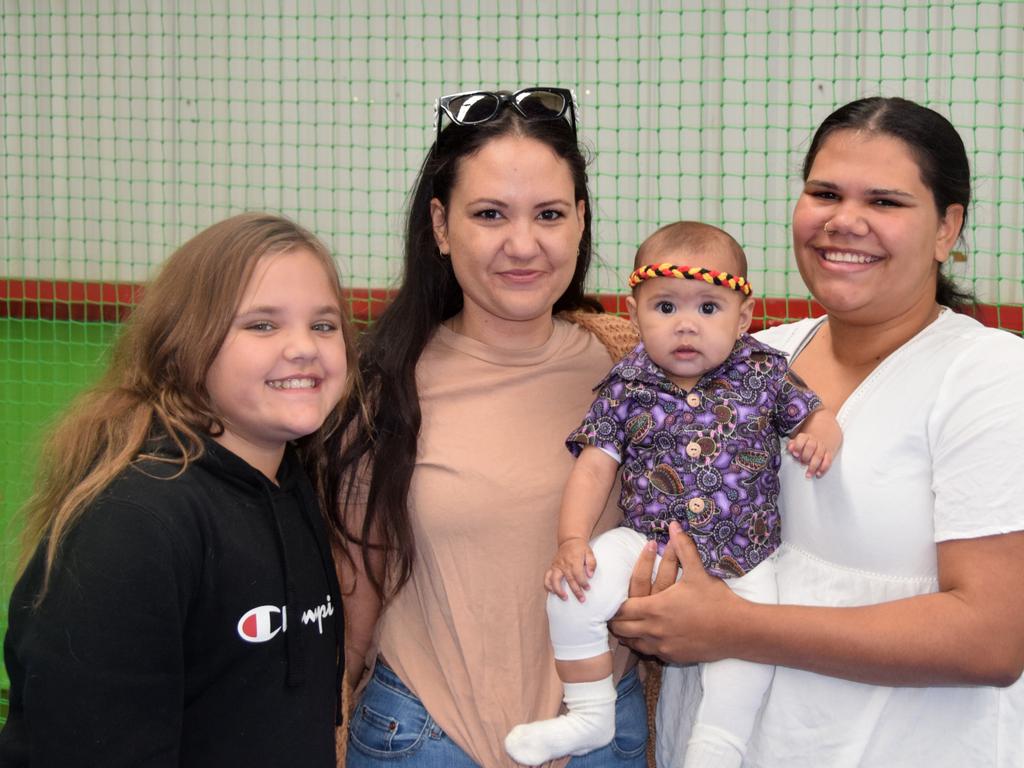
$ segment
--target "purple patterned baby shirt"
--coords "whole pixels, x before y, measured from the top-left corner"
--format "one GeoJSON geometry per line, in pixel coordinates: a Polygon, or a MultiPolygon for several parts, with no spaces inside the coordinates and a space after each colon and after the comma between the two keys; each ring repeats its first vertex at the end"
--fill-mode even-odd
{"type": "Polygon", "coordinates": [[[618,458],[622,466],[620,506],[625,514],[624,525],[658,541],[661,552],[668,540],[668,524],[676,519],[693,538],[705,567],[718,577],[729,578],[743,575],[773,553],[780,544],[780,520],[776,502],[779,493],[780,437],[791,434],[822,402],[789,368],[784,354],[744,334],[722,365],[704,375],[688,393],[676,386],[648,356],[642,343],[612,368],[595,390],[598,394],[581,426],[567,438],[566,445],[577,457],[584,446],[596,446],[618,458]]]}

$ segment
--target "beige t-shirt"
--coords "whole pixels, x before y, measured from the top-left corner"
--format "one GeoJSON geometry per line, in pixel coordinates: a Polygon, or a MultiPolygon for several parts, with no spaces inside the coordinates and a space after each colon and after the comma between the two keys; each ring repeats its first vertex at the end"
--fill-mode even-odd
{"type": "MultiPolygon", "coordinates": [[[[439,326],[416,367],[422,417],[417,462],[408,499],[417,551],[411,578],[384,613],[379,624],[379,650],[401,679],[418,696],[439,726],[482,766],[516,766],[504,751],[503,739],[515,724],[556,716],[560,708],[561,686],[555,671],[548,633],[543,576],[555,551],[560,498],[573,461],[563,441],[582,419],[593,398],[592,388],[605,376],[613,361],[600,341],[584,329],[557,318],[552,336],[542,347],[523,351],[497,350],[439,326]]],[[[607,530],[620,522],[615,488],[595,532],[607,530]]],[[[624,647],[617,655],[616,671],[621,672],[627,656],[624,647]]]]}

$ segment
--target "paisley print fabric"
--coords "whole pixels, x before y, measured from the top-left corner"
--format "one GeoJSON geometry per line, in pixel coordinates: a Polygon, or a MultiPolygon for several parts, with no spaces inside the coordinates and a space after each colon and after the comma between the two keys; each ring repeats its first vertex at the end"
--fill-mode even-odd
{"type": "Polygon", "coordinates": [[[642,343],[618,363],[595,389],[598,394],[581,426],[567,438],[566,445],[577,456],[585,445],[598,447],[618,458],[622,465],[620,506],[626,516],[623,524],[659,541],[659,552],[665,547],[669,522],[677,519],[693,538],[706,568],[720,578],[742,576],[774,552],[780,544],[780,523],[777,504],[779,490],[780,436],[790,435],[822,403],[790,369],[782,353],[744,334],[724,364],[705,374],[689,392],[674,385],[648,356],[642,343]]]}

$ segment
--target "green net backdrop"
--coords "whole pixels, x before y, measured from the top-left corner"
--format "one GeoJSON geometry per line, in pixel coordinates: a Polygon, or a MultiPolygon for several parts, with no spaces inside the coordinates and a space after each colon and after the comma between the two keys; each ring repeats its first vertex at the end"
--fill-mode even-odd
{"type": "Polygon", "coordinates": [[[319,233],[336,253],[359,314],[373,316],[380,294],[398,276],[403,205],[414,175],[432,139],[432,103],[438,95],[467,89],[549,84],[574,88],[580,105],[580,134],[591,152],[598,260],[590,287],[601,294],[620,294],[636,246],[649,232],[672,219],[700,219],[724,226],[747,248],[754,287],[768,301],[761,322],[806,313],[808,295],[790,258],[788,219],[798,188],[798,165],[815,126],[838,105],[867,94],[900,95],[926,103],[950,117],[965,139],[974,167],[976,198],[956,275],[975,289],[993,325],[1019,331],[1024,291],[1024,3],[969,0],[745,0],[616,3],[609,0],[556,0],[498,5],[467,0],[302,0],[295,2],[224,0],[45,2],[2,0],[0,22],[0,564],[1,630],[16,556],[16,511],[28,491],[37,442],[51,416],[96,374],[134,290],[173,247],[215,220],[249,208],[283,212],[319,233]]]}

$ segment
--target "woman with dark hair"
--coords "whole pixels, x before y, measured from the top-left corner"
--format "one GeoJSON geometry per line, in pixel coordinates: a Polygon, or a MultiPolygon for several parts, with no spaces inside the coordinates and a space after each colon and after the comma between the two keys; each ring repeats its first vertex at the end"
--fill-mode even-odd
{"type": "MultiPolygon", "coordinates": [[[[676,529],[672,543],[683,564],[682,580],[674,586],[675,565],[661,573],[653,596],[628,600],[612,629],[638,649],[680,663],[739,658],[778,666],[744,765],[771,766],[1021,766],[1024,760],[1024,469],[1020,441],[1024,428],[1024,341],[950,310],[964,297],[940,271],[961,235],[970,196],[969,166],[963,143],[953,126],[938,113],[901,98],[868,98],[845,105],[825,120],[812,141],[803,170],[804,185],[793,214],[794,247],[801,275],[827,315],[764,331],[759,338],[789,354],[792,367],[840,418],[845,445],[826,478],[804,483],[799,463],[785,461],[780,475],[783,542],[777,561],[780,605],[749,604],[704,572],[691,542],[676,529]]],[[[693,668],[669,666],[664,676],[659,721],[659,762],[682,759],[692,718],[693,668]]],[[[634,574],[634,595],[648,591],[650,562],[634,574]]]]}
{"type": "MultiPolygon", "coordinates": [[[[530,88],[515,92],[454,94],[438,102],[437,136],[412,191],[406,230],[404,275],[394,301],[368,334],[361,355],[366,397],[349,409],[350,428],[338,449],[345,482],[338,490],[342,581],[349,624],[346,653],[350,674],[372,669],[351,719],[348,735],[348,765],[384,765],[399,757],[406,766],[512,766],[502,740],[518,722],[555,716],[562,693],[550,651],[541,575],[555,550],[559,499],[573,461],[562,443],[589,404],[591,388],[636,340],[626,320],[598,314],[599,306],[583,294],[591,253],[591,211],[584,158],[577,143],[572,93],[558,88],[530,88]]],[[[578,766],[643,766],[647,735],[644,698],[627,650],[617,653],[618,702],[614,743],[573,763],[578,766]]],[[[612,498],[598,527],[605,531],[620,519],[612,498]]]]}

